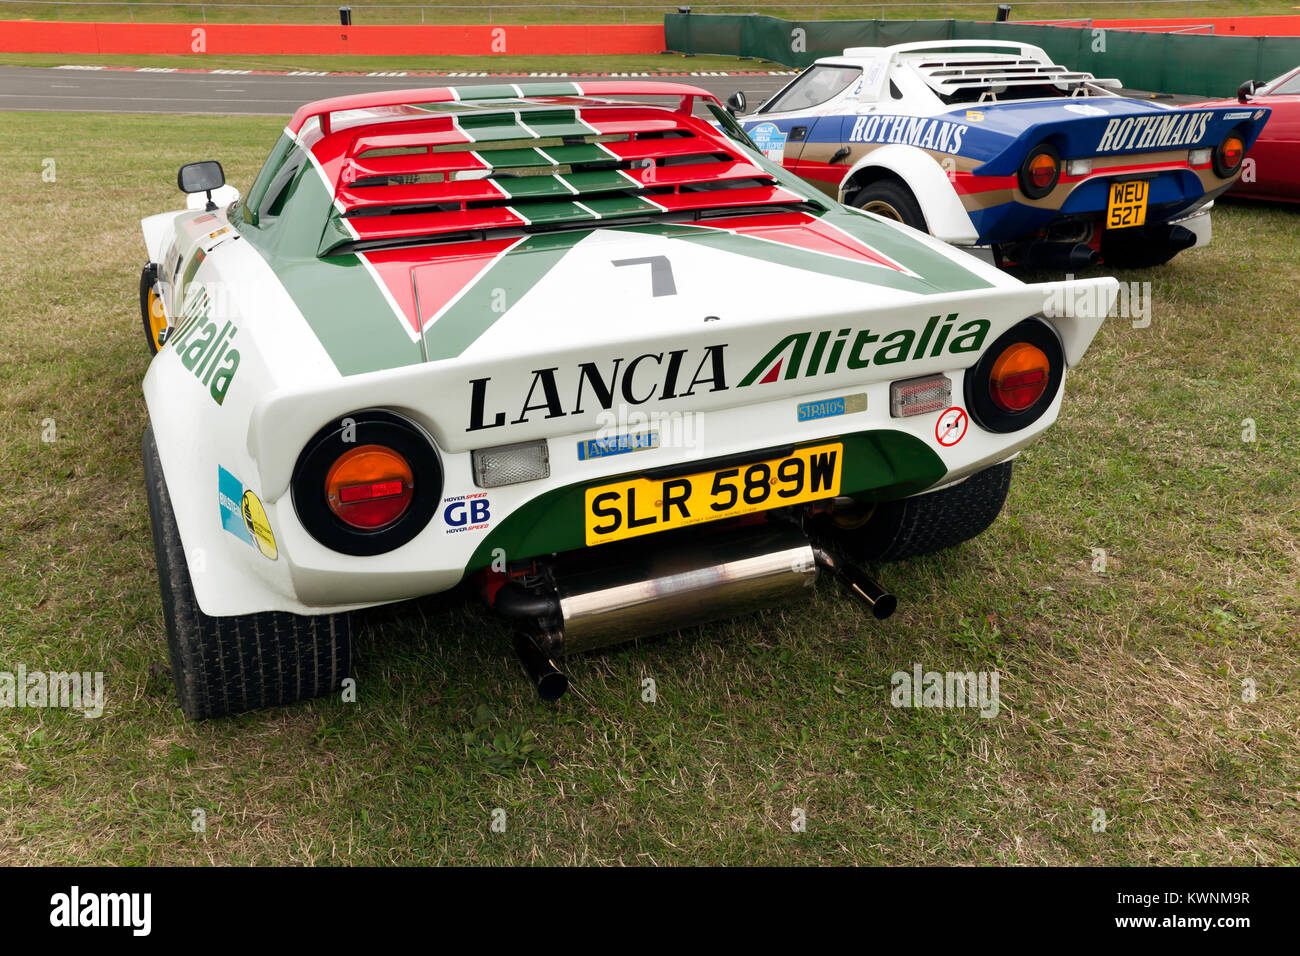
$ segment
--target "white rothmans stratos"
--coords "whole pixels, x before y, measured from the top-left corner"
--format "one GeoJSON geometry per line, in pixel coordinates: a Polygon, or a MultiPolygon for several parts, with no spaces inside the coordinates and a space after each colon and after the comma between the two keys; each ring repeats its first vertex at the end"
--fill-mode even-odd
{"type": "Polygon", "coordinates": [[[246,195],[238,197],[214,161],[186,165],[177,178],[192,207],[143,220],[149,259],[140,284],[143,319],[154,357],[143,384],[151,422],[144,438],[145,470],[175,683],[185,714],[197,719],[336,691],[350,668],[350,611],[447,590],[467,580],[512,627],[523,663],[544,697],[556,698],[568,683],[553,661],[564,654],[790,600],[826,571],[881,617],[896,603],[855,562],[891,560],[952,546],[985,530],[1003,506],[1014,456],[1057,418],[1066,370],[1081,360],[1116,295],[1113,278],[1028,285],[915,230],[838,204],[766,159],[708,91],[664,82],[597,82],[403,91],[324,100],[298,110],[246,195]]]}

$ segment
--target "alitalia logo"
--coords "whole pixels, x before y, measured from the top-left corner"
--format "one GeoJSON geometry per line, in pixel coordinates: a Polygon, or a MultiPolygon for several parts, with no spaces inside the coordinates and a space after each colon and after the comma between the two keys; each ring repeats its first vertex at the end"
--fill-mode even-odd
{"type": "Polygon", "coordinates": [[[212,299],[205,287],[201,284],[190,286],[186,291],[186,301],[181,321],[168,341],[168,345],[174,346],[182,363],[208,391],[213,400],[219,405],[223,403],[241,360],[239,351],[232,347],[238,328],[229,319],[222,322],[212,318],[212,299]]]}
{"type": "Polygon", "coordinates": [[[991,326],[988,320],[976,319],[955,326],[959,314],[953,313],[945,317],[931,316],[921,332],[906,327],[880,336],[867,328],[854,334],[850,328],[812,332],[791,333],[781,340],[740,380],[739,387],[838,372],[843,368],[852,370],[937,357],[945,352],[952,354],[978,351],[983,345],[991,326]]]}
{"type": "MultiPolygon", "coordinates": [[[[615,403],[632,407],[729,389],[726,356],[727,344],[714,344],[696,352],[681,349],[597,362],[583,362],[568,370],[557,367],[534,369],[527,389],[503,401],[491,377],[470,380],[469,431],[523,424],[538,418],[552,419],[612,408],[615,403]]],[[[936,358],[942,355],[980,351],[992,326],[990,320],[974,319],[958,324],[958,313],[930,316],[922,329],[904,328],[884,333],[846,328],[792,333],[778,340],[735,386],[744,387],[778,381],[936,358]]]]}

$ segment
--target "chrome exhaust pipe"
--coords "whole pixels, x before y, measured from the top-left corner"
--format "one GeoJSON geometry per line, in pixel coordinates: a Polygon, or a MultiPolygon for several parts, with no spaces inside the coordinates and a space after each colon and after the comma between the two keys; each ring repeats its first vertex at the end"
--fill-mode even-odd
{"type": "Polygon", "coordinates": [[[810,543],[796,527],[775,524],[763,529],[744,528],[718,533],[693,543],[690,551],[630,550],[626,560],[556,575],[564,654],[595,649],[638,637],[662,633],[789,602],[808,594],[818,574],[810,543]]]}
{"type": "Polygon", "coordinates": [[[772,523],[762,527],[738,527],[690,541],[689,546],[674,550],[666,537],[659,548],[647,549],[640,543],[609,545],[570,564],[561,564],[540,574],[530,587],[510,580],[487,589],[492,606],[515,625],[515,652],[542,700],[554,701],[564,694],[569,683],[556,661],[564,656],[792,602],[809,594],[822,568],[829,572],[878,619],[888,618],[897,607],[897,599],[846,558],[812,542],[798,526],[772,523]]]}

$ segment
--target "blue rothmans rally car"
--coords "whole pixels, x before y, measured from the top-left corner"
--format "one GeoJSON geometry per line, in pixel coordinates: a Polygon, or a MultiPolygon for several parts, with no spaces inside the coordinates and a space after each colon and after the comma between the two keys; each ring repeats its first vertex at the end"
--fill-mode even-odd
{"type": "Polygon", "coordinates": [[[1182,107],[1119,96],[1120,81],[1067,70],[1033,45],[996,41],[942,41],[845,50],[843,56],[821,58],[748,116],[743,92],[728,100],[749,136],[766,155],[840,201],[918,228],[1002,265],[1024,264],[1073,269],[1102,262],[1114,268],[1163,264],[1181,250],[1210,242],[1212,201],[1239,177],[1243,158],[1268,118],[1269,110],[1255,106],[1182,107]]]}

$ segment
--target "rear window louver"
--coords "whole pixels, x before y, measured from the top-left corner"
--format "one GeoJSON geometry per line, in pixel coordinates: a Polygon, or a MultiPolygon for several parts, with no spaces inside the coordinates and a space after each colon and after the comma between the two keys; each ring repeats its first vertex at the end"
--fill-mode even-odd
{"type": "Polygon", "coordinates": [[[341,163],[331,213],[320,242],[319,255],[404,244],[456,240],[494,230],[545,231],[649,217],[702,218],[719,209],[734,215],[750,209],[805,208],[810,200],[780,184],[750,158],[740,146],[702,119],[663,107],[586,100],[574,105],[519,100],[509,104],[474,103],[442,106],[427,117],[364,125],[332,134],[352,137],[341,163]]]}

